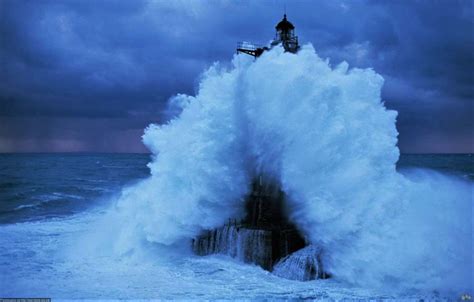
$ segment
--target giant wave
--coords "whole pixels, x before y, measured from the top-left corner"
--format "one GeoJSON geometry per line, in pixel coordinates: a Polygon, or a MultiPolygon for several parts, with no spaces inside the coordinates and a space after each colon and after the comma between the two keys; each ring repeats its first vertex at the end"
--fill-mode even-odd
{"type": "Polygon", "coordinates": [[[240,218],[245,214],[243,200],[255,175],[264,174],[278,181],[288,197],[288,215],[311,243],[324,249],[323,266],[335,279],[361,286],[403,291],[409,290],[462,292],[472,290],[472,245],[473,237],[472,214],[472,183],[426,171],[413,171],[403,175],[395,170],[398,157],[396,121],[397,112],[386,109],[380,97],[384,79],[371,69],[350,69],[345,61],[334,68],[318,56],[311,45],[305,45],[295,56],[277,47],[265,53],[255,61],[247,57],[235,56],[230,67],[215,63],[202,76],[196,96],[177,95],[170,102],[181,113],[163,125],[149,125],[142,140],[155,155],[149,166],[152,175],[144,181],[123,191],[114,210],[120,223],[115,244],[120,253],[130,252],[142,240],[164,246],[184,246],[203,230],[222,226],[229,218],[240,218]]]}

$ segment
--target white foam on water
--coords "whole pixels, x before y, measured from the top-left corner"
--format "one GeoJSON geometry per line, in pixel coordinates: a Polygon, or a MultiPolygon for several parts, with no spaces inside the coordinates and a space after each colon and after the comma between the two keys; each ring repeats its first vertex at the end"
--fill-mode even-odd
{"type": "MultiPolygon", "coordinates": [[[[0,251],[0,296],[5,297],[50,297],[56,299],[226,299],[259,299],[330,298],[334,299],[349,298],[359,299],[378,297],[391,297],[375,291],[345,286],[333,281],[319,283],[309,282],[304,283],[279,278],[256,266],[243,264],[225,256],[198,257],[164,250],[151,243],[138,245],[136,251],[128,254],[113,253],[110,245],[115,239],[108,236],[106,220],[103,212],[98,212],[86,212],[65,218],[5,225],[0,226],[0,245],[9,247],[0,251]]],[[[409,296],[414,299],[420,296],[409,296]]]]}

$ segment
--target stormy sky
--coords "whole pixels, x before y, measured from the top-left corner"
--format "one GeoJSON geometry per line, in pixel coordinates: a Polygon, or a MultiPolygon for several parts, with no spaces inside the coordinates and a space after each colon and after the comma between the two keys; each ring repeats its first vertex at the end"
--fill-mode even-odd
{"type": "Polygon", "coordinates": [[[237,1],[183,0],[179,1],[111,0],[0,0],[0,152],[147,152],[140,139],[145,127],[151,122],[162,123],[167,121],[167,99],[177,93],[194,93],[200,73],[214,61],[229,61],[235,51],[236,42],[244,40],[265,43],[274,36],[274,26],[281,18],[285,4],[289,20],[295,25],[300,41],[312,43],[319,54],[334,64],[345,60],[353,67],[372,67],[386,79],[382,97],[387,107],[398,110],[399,145],[402,152],[473,152],[474,89],[473,80],[474,61],[473,2],[452,0],[438,1],[361,1],[329,0],[323,1],[237,1]]]}

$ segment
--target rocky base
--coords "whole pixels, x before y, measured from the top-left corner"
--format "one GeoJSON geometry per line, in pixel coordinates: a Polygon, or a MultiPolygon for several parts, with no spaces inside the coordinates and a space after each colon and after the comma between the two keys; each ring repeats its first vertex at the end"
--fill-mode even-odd
{"type": "Polygon", "coordinates": [[[280,259],[305,246],[304,241],[295,229],[287,229],[283,230],[275,229],[255,229],[249,228],[243,225],[226,225],[223,227],[212,230],[205,233],[193,240],[193,251],[198,255],[206,255],[218,253],[225,254],[238,259],[246,263],[255,263],[267,270],[272,270],[274,264],[280,259]]]}
{"type": "Polygon", "coordinates": [[[253,185],[253,189],[246,200],[247,217],[239,222],[228,223],[222,227],[207,231],[192,240],[193,251],[198,255],[225,254],[247,263],[254,263],[269,271],[273,271],[277,275],[285,278],[303,281],[329,277],[323,271],[320,259],[321,250],[311,245],[307,246],[305,240],[294,226],[288,220],[285,214],[285,195],[276,185],[262,181],[261,176],[253,185]]]}
{"type": "Polygon", "coordinates": [[[326,279],[330,276],[324,272],[321,260],[321,249],[312,245],[309,245],[280,260],[274,267],[273,272],[277,276],[293,280],[305,281],[317,279],[326,279]]]}
{"type": "Polygon", "coordinates": [[[246,263],[254,263],[259,265],[266,269],[272,268],[272,251],[271,247],[272,235],[271,231],[252,229],[228,225],[225,226],[208,232],[193,240],[193,251],[198,255],[206,255],[218,253],[227,255],[240,260],[246,263]]]}

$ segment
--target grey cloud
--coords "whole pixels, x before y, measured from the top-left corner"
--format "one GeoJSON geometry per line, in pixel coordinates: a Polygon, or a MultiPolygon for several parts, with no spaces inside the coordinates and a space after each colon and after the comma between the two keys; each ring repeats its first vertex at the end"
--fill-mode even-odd
{"type": "MultiPolygon", "coordinates": [[[[275,24],[281,17],[284,1],[98,1],[2,0],[0,4],[0,121],[6,130],[0,132],[1,151],[32,150],[63,150],[65,146],[56,142],[52,148],[42,142],[76,139],[66,150],[104,150],[104,135],[82,135],[83,129],[95,124],[96,132],[110,133],[118,143],[109,142],[107,151],[124,151],[128,145],[131,150],[144,150],[137,138],[131,138],[131,133],[137,134],[149,121],[164,122],[167,118],[167,99],[177,93],[193,93],[198,75],[214,61],[228,61],[232,56],[236,42],[242,40],[265,43],[273,37],[275,24]]],[[[294,24],[301,41],[313,43],[320,56],[330,58],[334,65],[343,60],[356,67],[372,67],[387,79],[382,95],[388,107],[399,111],[400,147],[405,152],[425,152],[445,150],[465,152],[474,148],[467,137],[472,134],[473,98],[472,71],[474,67],[473,11],[471,1],[344,1],[323,0],[291,2],[286,4],[289,17],[294,24]],[[428,138],[425,145],[420,143],[422,137],[428,138]]]]}

